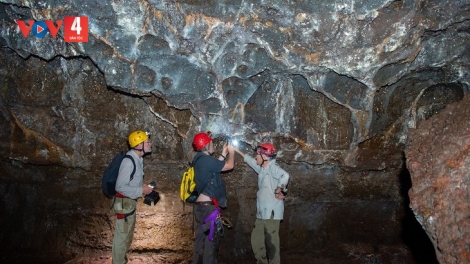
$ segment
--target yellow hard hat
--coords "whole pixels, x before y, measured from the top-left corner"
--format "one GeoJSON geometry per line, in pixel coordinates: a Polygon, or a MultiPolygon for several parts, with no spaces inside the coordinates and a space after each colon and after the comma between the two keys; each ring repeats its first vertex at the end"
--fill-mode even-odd
{"type": "Polygon", "coordinates": [[[130,147],[133,148],[143,142],[148,139],[150,134],[147,132],[139,130],[136,130],[129,135],[128,139],[130,147]]]}

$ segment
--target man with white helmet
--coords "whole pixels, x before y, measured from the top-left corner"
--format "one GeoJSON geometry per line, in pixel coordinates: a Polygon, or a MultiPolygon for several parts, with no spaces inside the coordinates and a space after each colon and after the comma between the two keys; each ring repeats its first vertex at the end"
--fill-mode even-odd
{"type": "Polygon", "coordinates": [[[268,264],[280,264],[280,248],[279,229],[280,223],[283,219],[284,209],[284,199],[287,192],[287,185],[290,177],[288,173],[277,165],[275,158],[276,156],[276,148],[270,143],[263,143],[255,148],[256,154],[256,159],[246,155],[237,148],[233,149],[243,157],[245,162],[258,174],[257,211],[254,227],[251,234],[251,241],[252,247],[257,263],[268,264]]]}
{"type": "Polygon", "coordinates": [[[153,189],[143,182],[144,173],[143,170],[143,156],[150,153],[152,149],[152,145],[149,137],[149,133],[139,130],[131,133],[128,138],[130,149],[126,154],[133,158],[124,158],[121,163],[115,188],[117,192],[114,203],[115,208],[119,204],[119,209],[127,213],[117,214],[116,224],[113,241],[112,254],[112,264],[118,264],[127,263],[127,252],[131,245],[133,239],[136,217],[135,209],[137,199],[152,192],[153,189]]]}

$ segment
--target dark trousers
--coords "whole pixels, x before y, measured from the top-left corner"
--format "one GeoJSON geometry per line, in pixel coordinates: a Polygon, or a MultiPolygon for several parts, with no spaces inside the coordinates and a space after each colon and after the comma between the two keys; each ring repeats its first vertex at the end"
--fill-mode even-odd
{"type": "Polygon", "coordinates": [[[203,224],[206,217],[210,215],[214,211],[216,207],[213,205],[194,205],[194,209],[195,219],[197,227],[194,245],[193,259],[192,264],[196,264],[201,263],[202,258],[202,264],[217,264],[217,256],[219,248],[220,238],[219,234],[214,231],[213,239],[211,242],[209,239],[210,223],[203,224]]]}

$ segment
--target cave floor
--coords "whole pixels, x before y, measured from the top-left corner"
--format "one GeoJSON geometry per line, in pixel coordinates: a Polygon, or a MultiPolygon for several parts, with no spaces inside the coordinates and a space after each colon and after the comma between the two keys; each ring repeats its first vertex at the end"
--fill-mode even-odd
{"type": "MultiPolygon", "coordinates": [[[[385,264],[438,264],[435,256],[428,251],[418,250],[412,250],[408,247],[401,245],[391,245],[381,250],[374,252],[367,252],[358,250],[352,251],[346,254],[342,251],[338,250],[303,252],[281,252],[281,262],[284,264],[385,264]]],[[[111,254],[110,250],[95,252],[71,253],[44,251],[24,250],[13,250],[6,248],[0,249],[0,263],[14,264],[18,263],[51,264],[112,264],[111,254]]],[[[142,264],[146,263],[167,264],[190,264],[192,254],[189,252],[184,253],[180,252],[145,252],[131,251],[127,254],[128,258],[128,264],[142,264]]],[[[256,261],[252,255],[240,256],[235,260],[223,252],[219,252],[218,264],[255,264],[256,261]]]]}
{"type": "MultiPolygon", "coordinates": [[[[346,264],[385,263],[378,260],[376,256],[369,255],[367,256],[363,256],[359,259],[354,260],[341,258],[326,258],[324,257],[316,258],[308,256],[290,256],[288,260],[284,259],[281,263],[290,264],[346,264]]],[[[145,264],[149,263],[164,264],[190,264],[190,260],[180,260],[170,257],[162,257],[148,256],[141,254],[130,254],[128,264],[145,264]]],[[[64,264],[112,264],[111,256],[97,256],[95,257],[83,257],[72,259],[64,264]]],[[[235,262],[233,261],[224,261],[219,260],[217,264],[256,264],[256,260],[244,260],[235,262]]],[[[416,262],[411,260],[409,262],[402,260],[398,262],[389,262],[387,263],[406,264],[416,264],[416,262]]]]}
{"type": "MultiPolygon", "coordinates": [[[[356,256],[352,259],[351,256],[339,257],[316,257],[305,255],[291,255],[282,257],[282,263],[289,264],[367,264],[378,264],[382,263],[401,264],[420,264],[412,259],[404,259],[403,256],[393,260],[389,259],[384,261],[377,255],[370,255],[356,256]]],[[[9,254],[8,257],[4,255],[0,259],[2,263],[7,263],[11,264],[20,263],[51,264],[112,264],[112,260],[110,254],[96,255],[89,255],[71,258],[67,260],[50,258],[46,256],[16,255],[9,254]]],[[[151,263],[162,264],[189,264],[191,260],[183,259],[181,255],[166,254],[161,255],[146,253],[129,253],[128,256],[129,260],[128,264],[147,264],[151,263]]],[[[255,264],[256,260],[240,260],[236,262],[227,260],[219,260],[217,264],[231,264],[235,263],[240,264],[255,264]]]]}

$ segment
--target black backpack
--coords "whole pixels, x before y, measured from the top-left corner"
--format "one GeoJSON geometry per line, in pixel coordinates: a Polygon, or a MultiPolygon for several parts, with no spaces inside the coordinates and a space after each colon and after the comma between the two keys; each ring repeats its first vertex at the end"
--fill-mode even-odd
{"type": "Polygon", "coordinates": [[[124,158],[130,158],[133,164],[133,170],[130,176],[130,180],[132,180],[136,170],[135,162],[132,156],[126,154],[126,152],[118,152],[111,162],[107,167],[104,172],[102,178],[102,191],[108,198],[112,198],[116,193],[115,187],[118,176],[121,163],[124,158]]]}

